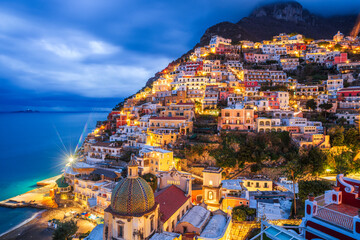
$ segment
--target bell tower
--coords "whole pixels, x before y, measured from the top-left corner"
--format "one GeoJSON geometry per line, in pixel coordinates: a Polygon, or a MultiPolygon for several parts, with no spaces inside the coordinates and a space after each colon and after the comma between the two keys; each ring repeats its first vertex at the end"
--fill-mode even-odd
{"type": "Polygon", "coordinates": [[[209,167],[203,170],[203,199],[205,204],[208,205],[208,209],[212,211],[219,209],[220,205],[220,200],[221,198],[220,193],[222,174],[222,168],[216,167],[209,167]]]}
{"type": "Polygon", "coordinates": [[[133,153],[131,156],[131,159],[128,165],[128,172],[127,177],[130,178],[134,178],[138,177],[138,164],[135,158],[135,156],[133,153]]]}

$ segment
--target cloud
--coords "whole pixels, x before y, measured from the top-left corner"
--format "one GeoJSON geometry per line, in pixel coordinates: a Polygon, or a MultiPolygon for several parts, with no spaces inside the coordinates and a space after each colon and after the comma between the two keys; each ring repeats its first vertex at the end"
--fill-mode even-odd
{"type": "MultiPolygon", "coordinates": [[[[42,24],[28,19],[21,19],[17,16],[6,15],[8,19],[17,19],[14,28],[20,29],[33,28],[32,34],[27,33],[24,37],[19,38],[14,30],[10,35],[9,29],[0,28],[0,74],[7,79],[2,81],[11,81],[12,85],[27,91],[31,91],[45,95],[51,93],[73,94],[85,97],[107,98],[116,97],[125,97],[135,92],[144,85],[148,78],[168,64],[170,59],[165,56],[138,53],[113,44],[90,34],[77,29],[59,28],[52,27],[46,24],[46,28],[42,28],[42,24]]],[[[0,9],[0,17],[3,15],[0,9]]]]}
{"type": "MultiPolygon", "coordinates": [[[[250,13],[257,4],[271,1],[269,0],[225,0],[221,1],[213,0],[184,1],[168,0],[105,0],[56,0],[52,1],[36,0],[2,0],[0,10],[0,111],[11,103],[27,106],[30,100],[36,105],[39,98],[50,97],[59,98],[58,102],[52,99],[46,106],[50,103],[59,104],[70,99],[77,102],[76,96],[82,99],[112,99],[126,97],[140,89],[147,80],[173,60],[185,53],[195,45],[208,27],[222,21],[236,22],[250,13]]],[[[311,11],[327,15],[352,13],[360,8],[360,1],[344,0],[340,6],[336,0],[300,0],[299,2],[311,11]]],[[[81,101],[82,105],[87,101],[81,101]]]]}

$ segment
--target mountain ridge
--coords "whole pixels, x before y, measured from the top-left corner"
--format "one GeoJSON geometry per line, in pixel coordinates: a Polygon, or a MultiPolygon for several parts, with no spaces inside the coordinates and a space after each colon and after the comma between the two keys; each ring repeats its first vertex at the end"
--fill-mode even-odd
{"type": "Polygon", "coordinates": [[[288,33],[295,32],[305,35],[307,37],[319,39],[326,38],[331,38],[339,30],[345,34],[350,34],[351,31],[356,21],[356,15],[340,15],[328,17],[323,17],[312,13],[306,9],[303,8],[301,4],[295,1],[289,1],[285,2],[277,2],[268,4],[255,8],[250,15],[241,19],[237,23],[226,22],[222,22],[208,28],[200,39],[200,43],[196,46],[202,46],[207,45],[213,35],[222,35],[223,32],[227,30],[228,32],[225,37],[230,38],[235,41],[244,40],[256,41],[267,40],[271,40],[272,36],[276,35],[282,32],[288,33]]]}

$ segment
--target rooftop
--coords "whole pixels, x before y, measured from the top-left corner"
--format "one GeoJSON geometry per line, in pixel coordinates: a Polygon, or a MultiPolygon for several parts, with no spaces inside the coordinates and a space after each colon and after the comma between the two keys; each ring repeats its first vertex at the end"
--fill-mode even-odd
{"type": "Polygon", "coordinates": [[[182,235],[178,233],[168,232],[163,232],[161,233],[156,233],[149,239],[152,240],[172,240],[176,238],[178,238],[182,235]]]}
{"type": "Polygon", "coordinates": [[[155,202],[159,204],[160,205],[161,221],[166,222],[182,205],[191,197],[186,197],[184,192],[180,189],[174,185],[172,185],[160,191],[155,193],[155,202]]]}
{"type": "Polygon", "coordinates": [[[201,206],[197,205],[190,209],[186,214],[180,221],[181,222],[187,222],[197,228],[200,228],[206,223],[210,216],[210,211],[201,206]]]}
{"type": "Polygon", "coordinates": [[[202,171],[204,172],[215,173],[219,173],[222,172],[222,168],[218,167],[207,167],[207,168],[202,171]]]}

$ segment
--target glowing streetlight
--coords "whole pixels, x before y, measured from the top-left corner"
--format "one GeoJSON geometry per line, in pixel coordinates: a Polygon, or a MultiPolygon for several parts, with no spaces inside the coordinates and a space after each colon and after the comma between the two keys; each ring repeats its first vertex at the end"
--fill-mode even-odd
{"type": "Polygon", "coordinates": [[[71,155],[68,159],[68,160],[70,163],[74,161],[74,159],[71,155]]]}

